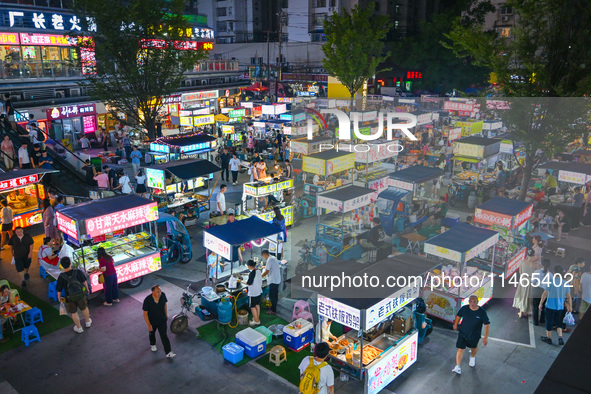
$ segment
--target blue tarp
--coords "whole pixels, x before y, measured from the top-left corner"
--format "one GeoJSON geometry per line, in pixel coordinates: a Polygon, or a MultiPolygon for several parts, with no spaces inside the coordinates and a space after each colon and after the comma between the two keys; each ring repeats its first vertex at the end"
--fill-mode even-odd
{"type": "Polygon", "coordinates": [[[492,199],[485,202],[476,208],[488,211],[502,214],[511,216],[515,216],[527,209],[527,208],[533,204],[527,202],[501,197],[496,197],[492,199]]]}
{"type": "Polygon", "coordinates": [[[424,243],[463,253],[465,253],[484,242],[490,238],[499,234],[495,231],[477,227],[464,223],[460,223],[443,233],[438,235],[427,241],[424,243]]]}
{"type": "Polygon", "coordinates": [[[444,171],[437,168],[416,165],[396,172],[391,174],[390,178],[399,180],[411,183],[418,184],[437,178],[444,175],[444,171]]]}
{"type": "Polygon", "coordinates": [[[243,220],[239,220],[232,223],[228,223],[220,226],[216,226],[203,231],[231,245],[240,245],[255,240],[271,236],[283,231],[274,226],[274,225],[254,216],[243,220]]]}
{"type": "Polygon", "coordinates": [[[379,198],[383,198],[389,200],[395,201],[395,205],[405,196],[409,193],[411,193],[409,191],[394,187],[388,187],[388,188],[382,191],[378,196],[379,198]]]}

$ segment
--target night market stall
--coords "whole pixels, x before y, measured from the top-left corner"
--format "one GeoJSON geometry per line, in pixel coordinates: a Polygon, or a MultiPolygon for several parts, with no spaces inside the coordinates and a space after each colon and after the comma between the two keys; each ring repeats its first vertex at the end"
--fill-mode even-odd
{"type": "MultiPolygon", "coordinates": [[[[518,270],[522,261],[526,259],[527,245],[525,240],[525,236],[528,230],[529,222],[533,212],[533,204],[517,200],[500,197],[496,197],[478,206],[475,211],[474,220],[480,227],[489,228],[498,232],[500,237],[498,242],[495,247],[496,251],[493,267],[493,272],[508,278],[518,270]]],[[[491,264],[481,266],[482,268],[489,269],[491,264]]]]}
{"type": "Polygon", "coordinates": [[[269,177],[253,182],[248,182],[243,185],[242,203],[243,213],[249,216],[255,215],[267,222],[272,222],[274,215],[273,207],[279,207],[281,212],[285,219],[285,225],[289,226],[293,224],[294,214],[294,209],[292,199],[294,195],[294,180],[278,176],[273,178],[269,177]],[[289,192],[289,201],[286,200],[285,192],[289,192]],[[249,201],[253,201],[253,206],[249,208],[249,201]]]}
{"type": "Polygon", "coordinates": [[[0,199],[6,200],[8,205],[13,210],[13,218],[12,223],[14,228],[18,226],[25,227],[41,223],[42,221],[42,201],[47,197],[45,189],[41,181],[45,175],[58,172],[57,170],[35,169],[19,169],[17,170],[0,173],[0,199]]]}
{"type": "MultiPolygon", "coordinates": [[[[325,253],[320,253],[318,257],[318,263],[322,264],[337,257],[344,259],[360,259],[365,250],[360,244],[361,238],[368,238],[372,220],[375,214],[373,203],[376,198],[376,191],[372,189],[350,185],[348,186],[323,192],[317,195],[317,205],[318,221],[315,239],[317,244],[322,244],[325,253]],[[324,210],[335,215],[328,216],[321,224],[321,215],[324,210]]],[[[387,257],[391,249],[386,252],[387,257]]]]}
{"type": "Polygon", "coordinates": [[[199,212],[210,210],[210,181],[213,177],[214,173],[221,171],[219,167],[207,160],[201,159],[189,159],[187,160],[172,161],[144,168],[146,179],[146,185],[151,191],[153,197],[158,203],[158,208],[164,211],[172,212],[176,213],[190,209],[198,208],[199,212]],[[207,186],[207,195],[198,194],[196,190],[207,186]]]}
{"type": "Polygon", "coordinates": [[[492,263],[489,270],[481,270],[471,264],[473,259],[479,259],[478,266],[484,260],[495,261],[495,245],[498,241],[500,235],[495,231],[461,223],[442,233],[424,242],[424,250],[425,254],[445,259],[443,263],[439,265],[429,273],[429,278],[423,290],[423,297],[427,306],[427,314],[434,316],[449,322],[453,322],[460,307],[468,304],[468,300],[471,295],[477,295],[480,306],[485,305],[493,296],[493,278],[492,263]]]}
{"type": "Polygon", "coordinates": [[[162,137],[155,140],[150,143],[150,154],[154,156],[154,161],[158,163],[178,160],[190,158],[204,158],[211,161],[211,152],[214,151],[217,145],[217,138],[211,135],[199,133],[162,137]]]}

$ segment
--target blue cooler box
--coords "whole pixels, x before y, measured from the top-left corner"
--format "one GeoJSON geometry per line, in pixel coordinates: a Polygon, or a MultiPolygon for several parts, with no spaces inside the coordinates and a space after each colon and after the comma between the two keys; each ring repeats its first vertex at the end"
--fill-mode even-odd
{"type": "Polygon", "coordinates": [[[245,354],[251,358],[255,358],[265,353],[266,351],[266,337],[262,334],[249,327],[241,331],[236,334],[236,343],[241,346],[245,349],[245,354]]]}
{"type": "Polygon", "coordinates": [[[447,216],[441,220],[441,225],[445,227],[450,228],[455,226],[459,224],[460,220],[460,219],[459,215],[455,214],[447,214],[447,216]]]}
{"type": "Polygon", "coordinates": [[[313,327],[312,323],[304,319],[299,319],[285,326],[283,330],[283,341],[286,346],[293,350],[298,350],[314,340],[314,334],[313,327]]]}
{"type": "Polygon", "coordinates": [[[225,359],[234,364],[236,364],[241,361],[242,361],[244,353],[244,348],[240,346],[233,342],[230,342],[223,347],[223,354],[225,359]]]}

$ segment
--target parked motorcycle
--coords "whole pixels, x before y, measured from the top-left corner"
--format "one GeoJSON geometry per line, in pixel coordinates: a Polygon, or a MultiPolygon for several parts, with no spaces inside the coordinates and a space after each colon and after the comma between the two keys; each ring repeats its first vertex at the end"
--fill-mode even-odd
{"type": "Polygon", "coordinates": [[[181,311],[173,317],[170,326],[170,330],[175,334],[179,334],[183,332],[187,329],[189,320],[188,312],[191,311],[194,315],[198,316],[204,320],[212,320],[217,318],[218,316],[208,311],[208,310],[197,305],[193,309],[193,299],[199,294],[191,293],[190,290],[190,284],[186,287],[186,291],[182,293],[180,300],[181,306],[181,311]]]}

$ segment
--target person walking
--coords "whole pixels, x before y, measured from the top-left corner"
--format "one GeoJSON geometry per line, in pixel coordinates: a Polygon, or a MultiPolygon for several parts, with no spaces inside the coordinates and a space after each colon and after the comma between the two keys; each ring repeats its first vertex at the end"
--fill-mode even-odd
{"type": "Polygon", "coordinates": [[[13,210],[8,204],[6,200],[1,200],[0,204],[2,207],[2,230],[1,228],[2,234],[0,240],[1,246],[0,250],[4,250],[6,245],[9,241],[12,235],[13,221],[13,210]]]}
{"type": "Polygon", "coordinates": [[[269,299],[271,303],[271,307],[266,313],[270,315],[276,315],[279,292],[279,288],[281,283],[281,274],[280,263],[278,259],[270,254],[269,250],[263,250],[261,255],[266,261],[266,266],[264,271],[262,274],[262,278],[268,275],[269,293],[269,299]]]}
{"type": "Polygon", "coordinates": [[[541,340],[546,343],[552,344],[551,334],[554,326],[556,327],[559,345],[565,345],[562,336],[563,332],[562,325],[563,313],[565,306],[565,300],[568,300],[566,308],[568,312],[572,312],[572,299],[568,283],[562,279],[563,271],[562,267],[557,265],[554,270],[554,273],[548,286],[542,296],[539,307],[540,310],[545,309],[546,332],[546,336],[541,336],[541,340]],[[546,300],[545,308],[543,305],[546,300]]]}
{"type": "Polygon", "coordinates": [[[156,285],[151,288],[151,293],[144,300],[142,309],[144,317],[149,333],[150,351],[157,352],[155,332],[158,331],[163,345],[165,354],[167,358],[172,358],[176,356],[176,354],[172,352],[170,341],[167,335],[167,322],[168,318],[167,307],[167,298],[158,285],[156,285]]]}
{"type": "Polygon", "coordinates": [[[249,305],[253,316],[253,320],[249,322],[249,326],[256,326],[260,325],[260,306],[262,291],[262,278],[260,270],[257,269],[254,260],[250,260],[247,262],[247,266],[250,271],[247,282],[249,299],[249,305]]]}
{"type": "Polygon", "coordinates": [[[128,133],[124,133],[123,137],[122,138],[122,142],[126,157],[126,159],[130,160],[131,158],[131,153],[132,149],[131,144],[131,140],[128,133]]]}
{"type": "Polygon", "coordinates": [[[228,150],[224,147],[223,152],[220,156],[221,170],[222,168],[221,177],[222,181],[226,181],[228,182],[230,181],[229,176],[229,169],[230,155],[228,154],[228,150]]]}
{"type": "Polygon", "coordinates": [[[330,349],[329,344],[325,342],[318,343],[314,350],[314,357],[304,357],[298,367],[300,374],[300,381],[299,388],[301,392],[315,392],[318,394],[334,394],[334,372],[331,366],[326,362],[330,349]]]}
{"type": "Polygon", "coordinates": [[[14,162],[16,154],[15,153],[15,149],[13,144],[8,135],[5,135],[0,147],[3,153],[4,161],[5,166],[7,170],[12,170],[14,166],[14,162]]]}
{"type": "Polygon", "coordinates": [[[139,171],[135,173],[136,185],[136,194],[140,194],[142,195],[147,192],[146,183],[146,177],[143,170],[141,168],[139,171]]]}
{"type": "Polygon", "coordinates": [[[119,186],[121,189],[122,193],[127,194],[132,194],[133,190],[129,176],[125,173],[123,173],[123,174],[119,180],[119,186]]]}
{"type": "Polygon", "coordinates": [[[109,135],[103,126],[102,133],[102,145],[103,151],[108,152],[108,149],[109,135]]]}
{"type": "Polygon", "coordinates": [[[456,365],[452,371],[461,376],[461,363],[466,347],[471,349],[469,364],[470,367],[475,367],[475,357],[477,353],[483,325],[485,326],[485,333],[482,342],[485,347],[488,341],[490,322],[486,311],[478,305],[478,297],[472,294],[469,299],[469,304],[460,308],[455,319],[453,329],[458,331],[458,338],[456,344],[457,349],[456,358],[456,365]]]}
{"type": "Polygon", "coordinates": [[[91,327],[92,322],[87,303],[87,293],[89,288],[85,274],[81,271],[77,269],[72,269],[70,257],[64,257],[59,261],[64,271],[58,276],[56,287],[58,295],[65,291],[65,297],[60,297],[60,301],[65,303],[66,309],[70,314],[75,325],[73,329],[77,333],[82,333],[84,330],[81,325],[80,318],[78,314],[78,310],[82,311],[85,320],[85,324],[87,328],[91,327]]]}
{"type": "Polygon", "coordinates": [[[104,286],[105,301],[103,305],[108,306],[112,306],[113,302],[120,303],[117,277],[117,273],[114,266],[114,259],[107,253],[103,247],[99,247],[97,251],[97,256],[99,263],[99,270],[103,273],[104,279],[104,286]]]}
{"type": "Polygon", "coordinates": [[[142,155],[140,151],[138,150],[137,146],[133,146],[132,150],[129,155],[131,162],[134,174],[138,173],[140,167],[142,155]]]}
{"type": "Polygon", "coordinates": [[[223,184],[221,185],[220,186],[220,190],[216,198],[216,202],[217,212],[221,215],[225,214],[226,208],[225,196],[224,194],[227,189],[227,185],[223,184]]]}
{"type": "MultiPolygon", "coordinates": [[[[519,276],[519,280],[513,303],[513,307],[519,309],[518,316],[520,318],[527,317],[531,307],[532,291],[533,289],[531,285],[534,271],[538,268],[535,262],[531,259],[527,258],[520,265],[518,274],[519,276]]],[[[534,251],[530,249],[529,252],[533,257],[534,251]]]]}
{"type": "Polygon", "coordinates": [[[534,272],[533,277],[538,279],[531,281],[535,283],[538,282],[540,286],[534,286],[532,290],[532,298],[533,308],[532,306],[533,324],[537,327],[540,323],[545,325],[545,317],[544,308],[540,309],[541,301],[542,296],[547,284],[552,280],[552,274],[550,271],[551,261],[548,259],[544,259],[542,262],[542,267],[534,272]]]}
{"type": "Polygon", "coordinates": [[[581,286],[582,290],[581,297],[581,304],[579,310],[579,319],[583,320],[582,319],[591,304],[591,264],[588,271],[588,272],[583,273],[581,277],[581,286]]]}
{"type": "Polygon", "coordinates": [[[237,154],[235,152],[232,156],[232,159],[230,159],[229,164],[232,175],[232,179],[233,185],[237,185],[237,179],[240,167],[241,161],[237,158],[237,154]]]}
{"type": "Polygon", "coordinates": [[[573,313],[578,313],[579,309],[578,307],[580,303],[582,290],[581,285],[581,280],[583,269],[586,263],[584,258],[580,257],[575,260],[575,264],[571,265],[567,273],[572,275],[572,281],[571,283],[572,287],[572,291],[573,303],[572,305],[573,313]]]}
{"type": "Polygon", "coordinates": [[[22,288],[26,288],[29,277],[29,270],[31,263],[34,241],[30,235],[24,232],[24,230],[20,225],[14,229],[14,233],[7,244],[11,246],[11,251],[17,273],[23,273],[22,288]]]}

